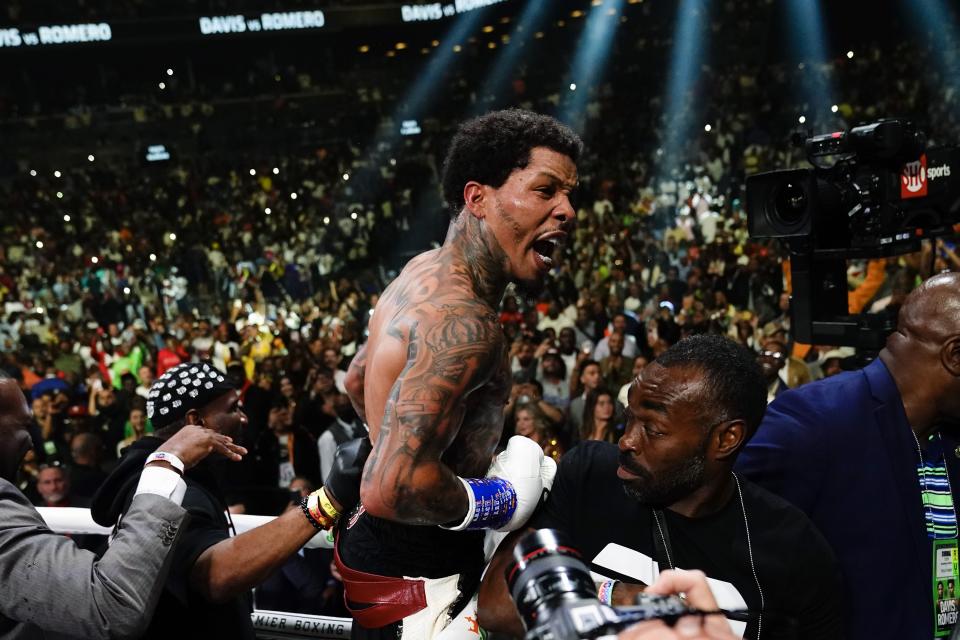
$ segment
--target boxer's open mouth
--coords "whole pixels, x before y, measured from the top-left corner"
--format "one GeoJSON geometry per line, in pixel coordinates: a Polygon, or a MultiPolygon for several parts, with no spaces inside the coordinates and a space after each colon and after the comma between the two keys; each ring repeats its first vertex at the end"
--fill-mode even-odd
{"type": "Polygon", "coordinates": [[[554,231],[543,235],[533,242],[532,247],[534,251],[542,263],[548,267],[553,267],[553,257],[556,247],[566,239],[567,233],[560,231],[554,231]]]}

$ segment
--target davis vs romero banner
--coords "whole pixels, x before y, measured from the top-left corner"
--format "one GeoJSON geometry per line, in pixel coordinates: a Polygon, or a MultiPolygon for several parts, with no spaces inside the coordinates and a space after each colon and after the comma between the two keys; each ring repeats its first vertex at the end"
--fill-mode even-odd
{"type": "Polygon", "coordinates": [[[113,42],[131,44],[181,39],[276,33],[307,33],[354,27],[439,21],[489,6],[503,3],[510,0],[453,0],[452,2],[407,4],[388,7],[358,8],[337,8],[251,14],[212,15],[168,20],[124,21],[101,21],[88,23],[0,26],[0,49],[23,49],[70,45],[102,45],[113,42]]]}

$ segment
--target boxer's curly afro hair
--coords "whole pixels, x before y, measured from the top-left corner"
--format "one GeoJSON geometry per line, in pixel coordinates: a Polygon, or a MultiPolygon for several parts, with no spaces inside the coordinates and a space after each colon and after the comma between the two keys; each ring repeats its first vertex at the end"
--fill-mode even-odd
{"type": "Polygon", "coordinates": [[[576,164],[582,151],[582,141],[571,129],[554,118],[522,109],[508,109],[489,113],[466,122],[459,127],[452,141],[444,163],[442,180],[444,197],[453,217],[464,208],[463,188],[467,182],[472,181],[499,188],[514,170],[526,167],[530,160],[530,151],[536,147],[545,147],[570,157],[576,164]]]}

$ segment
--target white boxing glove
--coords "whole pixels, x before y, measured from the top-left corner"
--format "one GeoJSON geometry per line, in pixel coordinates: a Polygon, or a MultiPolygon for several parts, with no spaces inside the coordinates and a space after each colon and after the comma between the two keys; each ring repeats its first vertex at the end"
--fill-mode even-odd
{"type": "Polygon", "coordinates": [[[536,508],[545,490],[549,491],[556,473],[556,462],[551,458],[545,457],[542,448],[530,439],[522,436],[513,436],[509,441],[506,449],[495,458],[485,478],[459,479],[463,484],[469,501],[464,520],[457,525],[441,527],[457,531],[484,529],[500,531],[512,531],[524,525],[536,508]]]}
{"type": "Polygon", "coordinates": [[[496,528],[497,531],[512,531],[524,526],[537,507],[543,495],[551,489],[557,468],[556,462],[550,457],[545,456],[541,446],[529,438],[516,435],[511,437],[505,450],[497,456],[487,473],[487,477],[498,477],[510,482],[516,491],[517,507],[509,521],[503,526],[496,528]]]}

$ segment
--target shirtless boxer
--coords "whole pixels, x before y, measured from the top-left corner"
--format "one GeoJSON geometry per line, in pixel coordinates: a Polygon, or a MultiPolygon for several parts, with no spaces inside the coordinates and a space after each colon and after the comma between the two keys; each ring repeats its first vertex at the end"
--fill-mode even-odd
{"type": "Polygon", "coordinates": [[[362,473],[360,508],[340,521],[337,559],[353,621],[353,638],[434,638],[457,616],[476,589],[483,566],[484,529],[511,530],[520,527],[532,513],[556,468],[535,443],[515,436],[490,466],[503,426],[503,408],[511,386],[506,342],[496,315],[508,282],[536,290],[551,267],[556,244],[564,241],[576,218],[568,196],[577,183],[576,161],[583,146],[574,132],[552,118],[519,109],[490,113],[460,126],[444,163],[443,189],[452,217],[443,247],[416,256],[381,296],[369,326],[369,340],[351,364],[345,384],[357,410],[369,426],[373,448],[362,473]]]}

